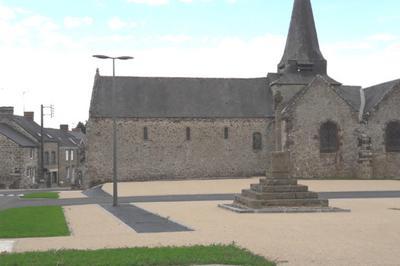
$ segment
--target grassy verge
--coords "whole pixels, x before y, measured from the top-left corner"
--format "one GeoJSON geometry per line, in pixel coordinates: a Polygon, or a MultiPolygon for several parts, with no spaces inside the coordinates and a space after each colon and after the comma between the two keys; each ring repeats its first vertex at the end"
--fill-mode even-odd
{"type": "Polygon", "coordinates": [[[248,251],[232,245],[226,246],[217,245],[213,246],[174,247],[158,248],[143,248],[121,249],[115,249],[88,251],[80,251],[70,250],[42,252],[35,252],[16,254],[0,255],[0,265],[6,265],[83,265],[124,265],[147,266],[175,266],[207,264],[247,265],[256,266],[271,266],[275,264],[266,260],[262,257],[254,255],[248,251]]]}
{"type": "Polygon", "coordinates": [[[29,207],[9,209],[0,212],[0,238],[13,238],[36,237],[65,236],[70,234],[67,226],[62,208],[58,206],[45,206],[43,207],[29,207]]]}
{"type": "Polygon", "coordinates": [[[33,193],[27,194],[23,196],[22,197],[22,198],[27,199],[43,198],[52,199],[58,199],[59,197],[59,193],[57,192],[40,192],[38,193],[33,193]]]}

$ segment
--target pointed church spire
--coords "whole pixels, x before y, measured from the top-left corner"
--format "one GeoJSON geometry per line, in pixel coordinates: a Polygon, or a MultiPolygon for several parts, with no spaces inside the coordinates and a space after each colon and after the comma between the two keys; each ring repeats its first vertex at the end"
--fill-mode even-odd
{"type": "Polygon", "coordinates": [[[284,54],[280,63],[278,66],[278,72],[283,74],[286,73],[318,74],[325,75],[327,74],[327,62],[324,58],[320,50],[318,40],[313,14],[312,8],[310,0],[295,0],[292,15],[291,21],[284,54]]]}

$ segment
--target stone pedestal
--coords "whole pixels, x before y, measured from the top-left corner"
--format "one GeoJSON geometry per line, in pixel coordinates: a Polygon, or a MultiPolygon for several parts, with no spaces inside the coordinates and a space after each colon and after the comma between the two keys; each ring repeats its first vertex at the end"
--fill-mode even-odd
{"type": "Polygon", "coordinates": [[[308,191],[308,187],[303,185],[299,185],[297,179],[290,177],[290,158],[288,152],[272,152],[271,173],[264,178],[262,178],[258,184],[252,184],[250,189],[243,189],[241,195],[236,196],[233,204],[220,205],[220,207],[239,212],[317,212],[344,211],[339,209],[329,207],[328,200],[320,199],[317,193],[308,191]]]}

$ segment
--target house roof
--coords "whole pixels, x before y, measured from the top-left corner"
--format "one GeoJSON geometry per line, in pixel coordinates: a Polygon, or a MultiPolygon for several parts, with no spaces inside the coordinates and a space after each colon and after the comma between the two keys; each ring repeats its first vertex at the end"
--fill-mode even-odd
{"type": "MultiPolygon", "coordinates": [[[[18,116],[14,115],[11,119],[26,131],[33,137],[37,140],[40,141],[41,135],[40,136],[41,131],[41,127],[35,122],[28,119],[22,116],[18,116]]],[[[45,142],[55,142],[55,140],[51,138],[49,138],[45,133],[43,137],[45,142]]]]}
{"type": "Polygon", "coordinates": [[[77,147],[80,141],[71,134],[70,133],[72,132],[66,132],[62,130],[58,129],[46,128],[45,131],[47,135],[47,136],[51,136],[54,140],[58,142],[60,147],[77,147]]]}
{"type": "Polygon", "coordinates": [[[17,144],[22,147],[36,147],[39,146],[30,139],[14,129],[8,125],[3,123],[0,123],[0,134],[4,135],[5,136],[17,144]]]}
{"type": "MultiPolygon", "coordinates": [[[[73,135],[69,132],[65,132],[59,129],[43,128],[43,134],[44,142],[55,142],[59,143],[60,147],[77,147],[80,141],[73,135]]],[[[11,119],[20,126],[38,141],[42,140],[41,139],[41,127],[37,123],[26,118],[22,116],[18,116],[14,115],[11,119]]]]}
{"type": "Polygon", "coordinates": [[[87,142],[87,138],[86,134],[82,133],[84,132],[74,131],[69,131],[69,134],[73,135],[75,139],[79,140],[79,142],[85,143],[87,142]]]}
{"type": "Polygon", "coordinates": [[[387,95],[395,88],[400,85],[400,79],[396,79],[398,80],[395,80],[376,85],[366,88],[364,90],[366,102],[364,112],[369,112],[378,105],[385,97],[387,95]]]}
{"type": "Polygon", "coordinates": [[[144,118],[259,118],[270,117],[274,116],[272,94],[267,78],[240,79],[210,78],[172,78],[150,77],[116,77],[116,105],[113,109],[111,104],[112,94],[112,77],[106,76],[101,76],[97,74],[93,91],[90,112],[90,117],[111,117],[114,110],[117,117],[144,118]]]}

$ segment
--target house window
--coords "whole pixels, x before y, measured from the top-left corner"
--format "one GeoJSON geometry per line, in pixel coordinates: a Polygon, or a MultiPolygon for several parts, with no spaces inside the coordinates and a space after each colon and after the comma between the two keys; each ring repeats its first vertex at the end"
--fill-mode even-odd
{"type": "Polygon", "coordinates": [[[71,169],[71,183],[74,183],[75,181],[75,169],[73,166],[71,169]]]}
{"type": "Polygon", "coordinates": [[[228,139],[229,135],[229,131],[228,127],[225,127],[224,130],[224,139],[228,139]]]}
{"type": "Polygon", "coordinates": [[[191,131],[190,127],[187,127],[186,130],[186,140],[189,141],[191,140],[191,131]]]}
{"type": "Polygon", "coordinates": [[[253,134],[253,150],[262,150],[262,137],[261,133],[257,132],[256,132],[254,133],[253,134]]]}
{"type": "Polygon", "coordinates": [[[70,160],[69,159],[69,150],[66,150],[65,153],[66,161],[70,160]]]}
{"type": "Polygon", "coordinates": [[[52,151],[51,154],[51,162],[52,164],[56,164],[56,155],[55,151],[52,151]]]}
{"type": "Polygon", "coordinates": [[[52,182],[53,184],[57,184],[58,183],[57,176],[57,172],[53,172],[52,175],[52,182]]]}
{"type": "Polygon", "coordinates": [[[33,168],[32,171],[32,178],[31,176],[32,180],[32,184],[36,183],[35,182],[36,170],[36,168],[33,168]]]}
{"type": "Polygon", "coordinates": [[[66,167],[66,179],[68,180],[70,177],[70,168],[68,167],[66,167]]]}
{"type": "Polygon", "coordinates": [[[44,154],[44,163],[45,165],[49,165],[49,152],[46,151],[44,154]]]}
{"type": "Polygon", "coordinates": [[[144,140],[148,140],[148,128],[146,127],[144,127],[143,132],[143,136],[144,140]]]}
{"type": "Polygon", "coordinates": [[[34,159],[34,148],[31,148],[30,151],[30,159],[34,159]]]}
{"type": "Polygon", "coordinates": [[[320,130],[320,152],[323,153],[332,153],[337,152],[339,147],[338,132],[338,128],[336,124],[336,123],[329,121],[321,125],[320,130]]]}
{"type": "Polygon", "coordinates": [[[74,159],[74,151],[72,150],[70,150],[70,160],[73,161],[74,159]]]}
{"type": "Polygon", "coordinates": [[[387,126],[385,132],[385,137],[386,151],[389,152],[400,152],[400,124],[399,120],[394,122],[390,122],[387,126]]]}

